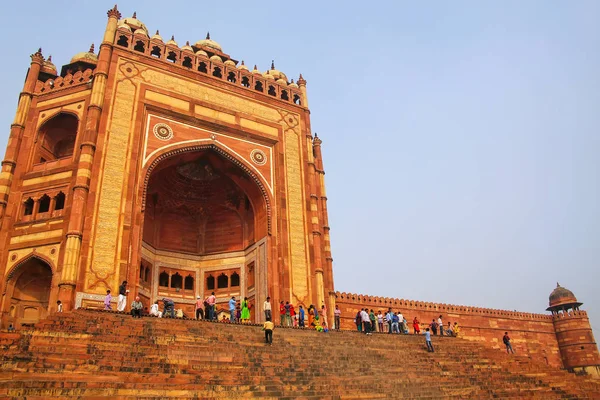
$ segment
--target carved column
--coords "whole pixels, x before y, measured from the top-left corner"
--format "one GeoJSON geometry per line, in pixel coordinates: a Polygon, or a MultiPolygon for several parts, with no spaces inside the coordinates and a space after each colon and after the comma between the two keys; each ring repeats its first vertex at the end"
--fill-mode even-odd
{"type": "Polygon", "coordinates": [[[83,227],[91,177],[91,171],[94,159],[98,131],[105,93],[108,72],[118,20],[121,16],[116,6],[107,12],[108,20],[103,42],[100,47],[97,67],[94,72],[94,78],[89,106],[87,110],[87,114],[76,175],[76,180],[73,190],[73,196],[66,241],[64,261],[59,290],[59,298],[62,302],[65,310],[73,309],[78,266],[81,246],[83,227]]]}
{"type": "Polygon", "coordinates": [[[333,311],[335,303],[334,287],[333,282],[333,270],[332,265],[333,259],[331,254],[330,235],[330,229],[328,221],[327,204],[327,200],[324,177],[325,173],[323,167],[321,148],[322,140],[318,138],[315,133],[313,144],[315,159],[315,164],[317,176],[317,184],[319,200],[320,222],[322,224],[323,238],[323,254],[325,261],[321,271],[321,275],[323,280],[324,292],[327,296],[328,303],[327,306],[331,324],[333,320],[333,311]]]}
{"type": "Polygon", "coordinates": [[[11,126],[6,153],[4,159],[1,164],[0,181],[0,224],[4,222],[4,216],[8,202],[8,199],[21,144],[27,116],[29,112],[35,86],[38,79],[40,70],[44,61],[41,48],[37,52],[31,55],[31,63],[24,85],[23,90],[20,95],[15,118],[11,126]]]}
{"type": "Polygon", "coordinates": [[[313,270],[315,282],[316,305],[319,309],[324,302],[323,268],[322,259],[322,234],[320,220],[320,216],[318,200],[318,194],[319,192],[317,180],[317,171],[315,163],[314,152],[313,146],[314,146],[312,135],[310,133],[306,135],[307,141],[308,165],[308,169],[310,189],[310,213],[313,251],[313,270]]]}

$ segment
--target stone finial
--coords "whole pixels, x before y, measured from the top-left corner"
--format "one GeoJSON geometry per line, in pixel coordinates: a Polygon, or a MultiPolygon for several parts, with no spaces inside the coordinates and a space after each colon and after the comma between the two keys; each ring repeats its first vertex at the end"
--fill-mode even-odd
{"type": "MultiPolygon", "coordinates": [[[[254,66],[254,70],[257,70],[258,69],[256,63],[254,66]]],[[[41,49],[40,48],[40,50],[41,50],[41,49]]]]}
{"type": "Polygon", "coordinates": [[[92,43],[89,50],[89,53],[94,53],[95,49],[94,43],[92,43]]]}
{"type": "Polygon", "coordinates": [[[209,40],[210,40],[210,32],[207,32],[206,39],[209,40]]]}
{"type": "Polygon", "coordinates": [[[303,77],[301,73],[300,73],[297,83],[300,86],[306,86],[306,81],[303,77]]]}
{"type": "Polygon", "coordinates": [[[109,18],[112,17],[116,17],[114,18],[119,19],[121,18],[121,14],[118,10],[116,3],[113,8],[109,10],[108,10],[107,14],[109,18]]]}
{"type": "Polygon", "coordinates": [[[172,35],[171,40],[174,41],[175,39],[174,40],[174,35],[172,35]]]}
{"type": "Polygon", "coordinates": [[[557,288],[561,286],[560,285],[557,281],[557,288]]]}
{"type": "Polygon", "coordinates": [[[132,16],[132,18],[137,19],[137,14],[135,10],[132,16]]]}
{"type": "Polygon", "coordinates": [[[245,65],[244,62],[244,60],[242,60],[241,63],[241,65],[245,65]]]}
{"type": "Polygon", "coordinates": [[[49,55],[48,59],[46,60],[51,63],[52,61],[52,55],[49,55]]]}
{"type": "Polygon", "coordinates": [[[158,28],[156,31],[156,35],[160,35],[159,32],[158,28]]]}
{"type": "Polygon", "coordinates": [[[274,64],[274,60],[272,60],[271,66],[271,70],[274,70],[275,68],[274,64]]]}
{"type": "Polygon", "coordinates": [[[32,60],[32,62],[43,63],[44,59],[42,52],[42,48],[40,47],[35,53],[30,56],[32,60]]]}
{"type": "Polygon", "coordinates": [[[190,42],[188,41],[186,41],[186,46],[190,46],[190,42]]]}

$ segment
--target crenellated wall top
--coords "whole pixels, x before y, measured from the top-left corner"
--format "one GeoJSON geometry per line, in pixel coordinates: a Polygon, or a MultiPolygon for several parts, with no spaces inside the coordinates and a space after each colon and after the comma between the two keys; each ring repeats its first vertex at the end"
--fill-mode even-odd
{"type": "Polygon", "coordinates": [[[552,317],[555,320],[561,320],[571,318],[588,318],[587,313],[586,311],[578,310],[572,310],[572,311],[553,314],[552,317]]]}
{"type": "MultiPolygon", "coordinates": [[[[552,320],[553,316],[544,314],[529,313],[469,306],[429,302],[385,297],[373,296],[335,291],[336,299],[342,300],[359,304],[364,304],[365,306],[392,307],[403,307],[401,308],[446,313],[457,313],[484,316],[505,317],[546,320],[552,320]]],[[[582,313],[582,311],[577,312],[582,313]]]]}
{"type": "Polygon", "coordinates": [[[79,71],[73,74],[68,74],[63,77],[58,77],[54,79],[49,79],[44,82],[42,81],[37,81],[34,91],[35,94],[41,94],[54,93],[61,90],[74,87],[80,85],[85,85],[92,82],[94,72],[91,68],[84,71],[79,71]]]}

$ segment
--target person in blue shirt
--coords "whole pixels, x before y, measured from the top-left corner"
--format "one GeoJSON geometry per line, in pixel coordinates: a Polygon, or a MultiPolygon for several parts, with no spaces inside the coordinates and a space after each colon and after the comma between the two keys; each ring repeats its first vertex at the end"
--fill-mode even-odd
{"type": "Polygon", "coordinates": [[[236,302],[235,298],[233,295],[229,302],[230,322],[232,322],[232,324],[235,320],[236,302]]]}
{"type": "Polygon", "coordinates": [[[430,328],[426,328],[426,330],[424,333],[428,352],[434,352],[434,349],[431,341],[431,337],[430,328]]]}
{"type": "Polygon", "coordinates": [[[392,318],[392,333],[400,333],[399,328],[399,318],[397,314],[398,313],[393,313],[392,318]]]}
{"type": "Polygon", "coordinates": [[[305,321],[304,323],[305,317],[305,312],[302,305],[299,306],[299,311],[298,313],[299,317],[298,323],[299,321],[299,327],[304,328],[305,326],[305,321]]]}

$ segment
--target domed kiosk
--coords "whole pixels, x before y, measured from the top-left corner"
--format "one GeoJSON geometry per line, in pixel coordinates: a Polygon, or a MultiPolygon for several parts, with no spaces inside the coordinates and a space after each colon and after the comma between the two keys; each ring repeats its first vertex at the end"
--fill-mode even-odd
{"type": "Polygon", "coordinates": [[[579,302],[573,292],[561,286],[557,282],[557,286],[552,292],[549,297],[549,306],[546,310],[552,312],[554,325],[556,336],[564,366],[564,368],[572,372],[583,374],[588,374],[600,377],[600,356],[586,312],[579,309],[584,304],[579,302]]]}

